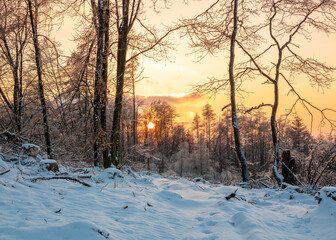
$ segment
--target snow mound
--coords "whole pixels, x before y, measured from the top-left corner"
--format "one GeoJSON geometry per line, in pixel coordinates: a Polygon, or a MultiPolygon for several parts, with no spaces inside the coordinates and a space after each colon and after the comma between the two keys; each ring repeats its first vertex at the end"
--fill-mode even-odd
{"type": "Polygon", "coordinates": [[[120,170],[113,168],[107,168],[109,169],[105,169],[100,175],[93,177],[94,180],[98,182],[104,182],[119,179],[123,179],[124,177],[120,170]]]}
{"type": "Polygon", "coordinates": [[[44,226],[34,227],[36,228],[20,228],[16,229],[10,228],[9,231],[6,231],[1,234],[1,240],[24,240],[28,239],[43,240],[52,240],[69,239],[96,240],[101,240],[112,239],[107,231],[101,230],[95,225],[89,222],[85,221],[80,221],[63,225],[55,226],[49,226],[48,222],[45,222],[44,226]]]}
{"type": "Polygon", "coordinates": [[[320,211],[325,210],[323,211],[329,212],[330,215],[335,215],[336,217],[336,187],[323,187],[319,192],[317,198],[319,202],[319,207],[320,211]]]}

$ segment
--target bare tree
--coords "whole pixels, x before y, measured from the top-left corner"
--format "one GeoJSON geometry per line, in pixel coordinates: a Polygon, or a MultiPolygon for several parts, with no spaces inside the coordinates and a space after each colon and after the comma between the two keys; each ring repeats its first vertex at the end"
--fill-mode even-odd
{"type": "Polygon", "coordinates": [[[44,133],[47,151],[47,152],[50,158],[51,156],[52,151],[51,146],[50,133],[48,121],[48,113],[47,106],[44,93],[44,89],[42,75],[42,65],[40,49],[38,38],[37,29],[38,7],[37,1],[35,0],[34,7],[34,14],[33,12],[32,1],[28,0],[28,7],[33,38],[35,53],[35,57],[36,67],[38,78],[39,94],[39,98],[41,103],[43,120],[44,129],[44,133]]]}
{"type": "Polygon", "coordinates": [[[95,166],[99,166],[103,162],[105,167],[107,167],[108,159],[108,151],[106,121],[107,90],[108,74],[108,63],[109,41],[109,16],[110,12],[109,10],[110,6],[108,0],[98,1],[97,4],[95,0],[91,0],[91,5],[93,13],[94,19],[94,26],[96,27],[97,37],[96,69],[95,72],[94,95],[93,113],[94,135],[94,162],[95,166]]]}
{"type": "Polygon", "coordinates": [[[234,72],[235,49],[236,33],[237,35],[238,25],[238,14],[237,16],[238,8],[238,0],[234,0],[233,19],[233,25],[234,23],[233,31],[231,37],[230,53],[229,74],[230,83],[231,97],[231,109],[232,125],[234,132],[235,145],[238,158],[239,159],[241,164],[243,181],[248,182],[249,180],[247,164],[247,161],[244,154],[243,153],[240,140],[240,136],[238,123],[237,116],[236,101],[235,92],[236,92],[234,72]]]}
{"type": "MultiPolygon", "coordinates": [[[[234,135],[236,151],[241,166],[243,181],[249,181],[248,174],[247,162],[242,150],[240,138],[239,128],[237,115],[236,98],[235,94],[237,89],[236,82],[237,74],[234,73],[235,68],[234,64],[235,56],[235,45],[237,33],[241,29],[238,25],[238,6],[242,7],[244,5],[235,0],[228,2],[220,1],[218,0],[207,9],[195,18],[190,20],[185,20],[184,24],[188,25],[186,34],[191,38],[193,47],[200,52],[201,58],[209,53],[212,54],[219,50],[224,50],[229,41],[230,43],[230,52],[229,73],[227,78],[223,79],[211,79],[210,82],[200,86],[196,86],[195,90],[202,93],[208,93],[215,94],[219,91],[224,89],[226,91],[229,86],[230,98],[230,104],[223,108],[231,107],[232,126],[234,130],[234,135]]],[[[242,14],[241,14],[240,25],[247,18],[242,14]]],[[[241,9],[241,12],[249,11],[245,9],[241,9]]]]}
{"type": "MultiPolygon", "coordinates": [[[[6,95],[6,91],[0,86],[0,95],[7,106],[12,112],[14,117],[16,129],[20,133],[22,129],[23,113],[23,76],[22,72],[23,66],[23,53],[28,41],[28,31],[27,27],[28,15],[25,5],[20,1],[6,1],[8,0],[2,2],[0,9],[1,20],[0,21],[0,43],[1,57],[5,63],[9,67],[12,74],[14,84],[13,85],[13,103],[10,102],[10,98],[6,95]]],[[[2,71],[3,74],[6,71],[2,71]]]]}
{"type": "MultiPolygon", "coordinates": [[[[326,0],[320,1],[296,1],[295,2],[266,0],[262,11],[267,17],[266,23],[260,26],[258,32],[268,27],[268,32],[271,42],[265,49],[253,54],[251,50],[238,40],[236,42],[248,57],[249,61],[240,65],[244,70],[244,74],[248,73],[255,72],[266,78],[266,83],[272,84],[274,88],[274,99],[273,104],[262,104],[253,109],[256,109],[265,106],[270,106],[272,109],[271,120],[270,118],[274,151],[274,160],[273,173],[278,183],[282,184],[283,178],[278,171],[279,153],[279,144],[276,120],[279,103],[279,82],[281,78],[290,88],[290,92],[297,96],[298,99],[295,104],[300,101],[309,112],[310,107],[317,108],[312,104],[300,96],[291,83],[295,76],[304,75],[314,84],[323,87],[327,86],[332,80],[331,73],[333,69],[314,59],[301,57],[294,49],[299,43],[294,43],[294,38],[298,35],[302,35],[307,38],[309,38],[307,34],[307,26],[325,31],[334,31],[336,20],[332,13],[336,10],[335,2],[326,0]],[[262,59],[267,57],[271,51],[277,52],[275,64],[271,63],[269,67],[261,63],[262,59]]],[[[325,112],[321,111],[322,115],[325,112]]]]}

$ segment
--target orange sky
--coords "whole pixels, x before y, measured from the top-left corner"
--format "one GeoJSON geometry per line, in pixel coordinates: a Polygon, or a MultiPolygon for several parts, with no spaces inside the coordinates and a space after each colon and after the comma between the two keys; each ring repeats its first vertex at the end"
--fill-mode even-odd
{"type": "MultiPolygon", "coordinates": [[[[144,71],[143,76],[146,78],[137,84],[136,90],[137,94],[148,96],[152,96],[152,99],[158,99],[160,95],[175,107],[180,116],[178,121],[192,121],[195,112],[201,113],[203,104],[204,106],[208,101],[218,113],[221,108],[229,103],[228,95],[221,93],[214,99],[210,99],[206,96],[200,97],[192,94],[192,85],[206,83],[210,77],[214,77],[221,78],[227,71],[228,63],[227,52],[221,52],[214,56],[208,56],[198,63],[197,58],[190,54],[192,50],[188,47],[187,40],[176,36],[176,50],[169,53],[170,61],[155,62],[154,60],[145,58],[141,59],[144,71]]],[[[302,53],[318,59],[329,64],[336,64],[336,35],[329,35],[314,33],[311,41],[303,40],[300,44],[302,53]]],[[[190,1],[190,6],[180,3],[175,3],[167,10],[162,10],[160,16],[150,13],[150,20],[157,23],[158,27],[162,24],[167,24],[175,22],[182,17],[190,17],[200,12],[214,1],[190,1]]],[[[336,109],[336,83],[332,84],[330,89],[324,90],[324,93],[311,88],[308,82],[303,80],[297,80],[294,85],[300,94],[308,99],[320,108],[332,108],[336,109]]],[[[273,103],[273,93],[272,86],[261,86],[261,81],[254,80],[254,82],[246,82],[243,87],[248,91],[253,93],[243,99],[239,99],[239,103],[243,103],[247,107],[257,106],[261,103],[273,103]]],[[[55,39],[61,42],[65,51],[73,49],[75,45],[70,41],[72,33],[73,23],[70,21],[65,21],[65,25],[56,33],[55,39]]],[[[285,113],[286,109],[290,108],[295,98],[291,95],[287,96],[288,89],[285,85],[280,83],[280,98],[279,115],[285,113]]],[[[309,114],[303,110],[299,105],[297,109],[301,117],[305,118],[306,125],[310,125],[310,121],[309,114]]],[[[315,112],[313,133],[318,133],[318,124],[320,120],[320,115],[315,112]]],[[[336,114],[328,114],[334,119],[336,119],[336,114]]],[[[322,130],[326,131],[330,128],[326,127],[322,130]]]]}

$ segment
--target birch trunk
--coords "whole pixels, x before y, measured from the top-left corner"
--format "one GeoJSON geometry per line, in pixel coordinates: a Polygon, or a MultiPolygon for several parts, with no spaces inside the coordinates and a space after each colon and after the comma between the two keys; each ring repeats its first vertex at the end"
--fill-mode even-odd
{"type": "Polygon", "coordinates": [[[237,156],[241,164],[242,176],[244,182],[248,182],[249,180],[247,162],[242,150],[241,146],[239,128],[238,124],[237,115],[235,92],[234,66],[235,52],[235,43],[237,31],[237,24],[238,20],[237,16],[238,0],[234,0],[234,26],[233,31],[231,37],[230,53],[229,74],[230,83],[231,97],[231,110],[232,124],[234,133],[235,145],[237,156]]]}

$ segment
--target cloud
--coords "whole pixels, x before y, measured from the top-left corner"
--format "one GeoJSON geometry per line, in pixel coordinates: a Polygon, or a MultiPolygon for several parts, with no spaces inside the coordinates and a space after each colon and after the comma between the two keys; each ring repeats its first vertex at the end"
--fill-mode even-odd
{"type": "Polygon", "coordinates": [[[149,104],[150,102],[159,100],[163,100],[171,104],[192,103],[190,102],[196,101],[201,99],[201,97],[199,94],[193,93],[171,93],[169,94],[167,93],[163,94],[159,94],[145,95],[137,95],[137,99],[144,102],[145,104],[149,104]]]}

